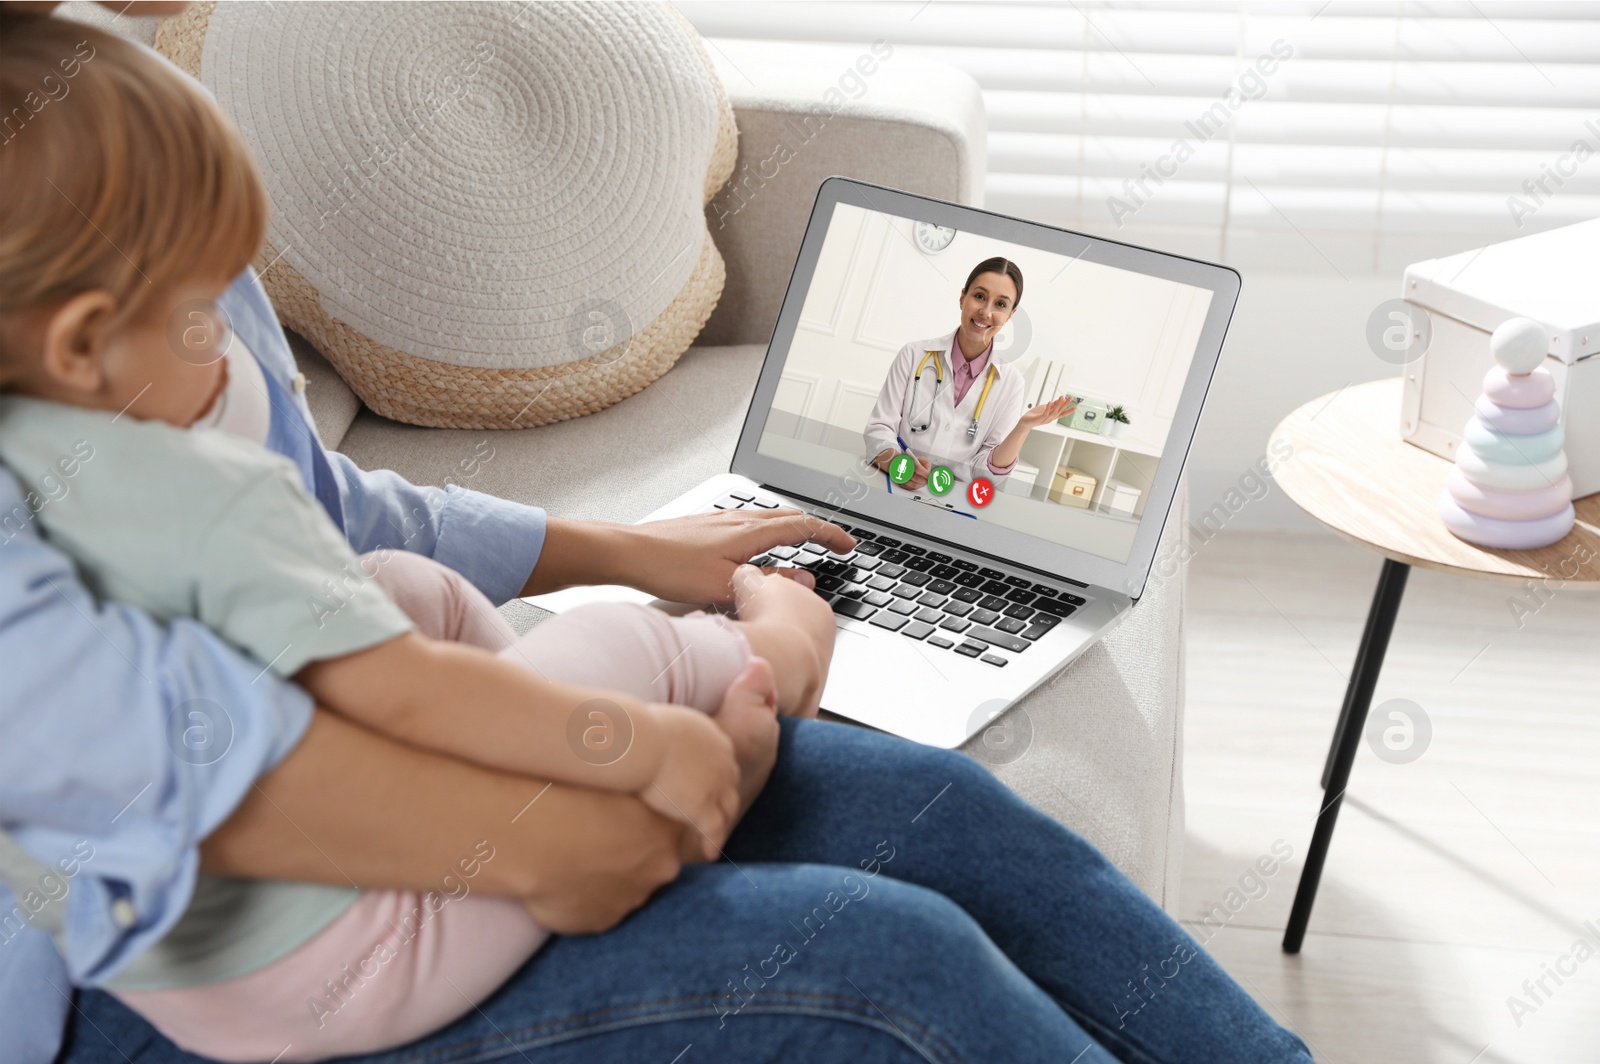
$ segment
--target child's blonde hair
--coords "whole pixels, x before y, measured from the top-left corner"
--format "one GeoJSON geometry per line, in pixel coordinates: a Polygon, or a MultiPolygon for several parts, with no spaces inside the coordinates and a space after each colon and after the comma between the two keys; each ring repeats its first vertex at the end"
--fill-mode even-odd
{"type": "Polygon", "coordinates": [[[113,325],[145,319],[176,285],[201,280],[227,280],[247,266],[264,240],[268,207],[263,184],[243,139],[210,98],[168,64],[140,46],[85,25],[57,18],[0,14],[0,326],[19,312],[52,306],[85,291],[104,290],[117,302],[113,325]]]}

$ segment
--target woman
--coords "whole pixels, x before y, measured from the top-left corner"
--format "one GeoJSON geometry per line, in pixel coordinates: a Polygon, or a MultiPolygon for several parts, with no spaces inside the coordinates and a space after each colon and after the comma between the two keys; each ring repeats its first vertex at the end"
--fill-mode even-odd
{"type": "MultiPolygon", "coordinates": [[[[539,918],[559,931],[610,930],[556,938],[499,989],[455,1022],[394,1051],[339,1059],[370,1064],[459,1061],[552,1064],[639,1060],[721,1062],[837,1061],[940,1062],[1311,1062],[1299,1040],[1273,1023],[1188,935],[1084,840],[1025,804],[972,759],[866,730],[809,719],[738,727],[745,794],[756,796],[718,863],[687,865],[670,884],[613,927],[643,896],[570,915],[541,896],[539,918]]],[[[609,834],[609,848],[557,837],[555,860],[592,865],[596,884],[614,884],[624,863],[646,862],[645,878],[678,871],[669,849],[678,829],[610,794],[562,792],[395,744],[327,715],[292,757],[206,846],[207,870],[225,874],[384,883],[438,891],[440,873],[464,876],[458,857],[475,854],[477,892],[515,894],[541,881],[516,872],[522,847],[549,847],[551,837],[518,823],[543,814],[547,830],[577,813],[609,834]],[[643,845],[633,854],[625,833],[643,828],[643,845]],[[312,757],[303,748],[325,728],[312,757]]],[[[62,1064],[197,1064],[109,994],[85,992],[62,1064]]],[[[362,969],[330,970],[325,985],[282,988],[316,1011],[332,1037],[406,962],[380,958],[362,969]]],[[[554,679],[578,680],[576,644],[524,642],[531,664],[554,679]]],[[[312,1044],[285,1046],[282,1059],[317,1059],[312,1044]]],[[[568,867],[570,895],[585,887],[586,870],[568,867]]]]}
{"type": "MultiPolygon", "coordinates": [[[[395,1050],[339,1058],[369,1064],[458,1061],[553,1064],[623,1060],[741,1061],[1298,1062],[1311,1061],[1301,1041],[1275,1024],[1173,920],[1082,838],[1029,806],[968,757],[837,723],[754,715],[728,725],[739,757],[746,813],[715,864],[693,864],[700,841],[634,799],[488,771],[391,741],[320,710],[290,753],[255,783],[201,851],[205,872],[378,889],[520,898],[557,937],[483,1001],[470,1001],[460,1018],[395,1050]]],[[[680,601],[715,598],[737,562],[775,542],[813,536],[847,551],[850,539],[834,526],[809,527],[797,511],[753,518],[728,513],[625,528],[552,521],[523,593],[580,583],[625,582],[680,601]]],[[[57,1064],[198,1064],[108,992],[82,990],[57,1064]]],[[[386,979],[404,978],[404,962],[374,956],[277,993],[300,999],[331,1032],[361,1016],[386,979]]],[[[87,763],[124,770],[152,747],[115,699],[101,731],[34,754],[66,771],[87,763]]],[[[552,679],[625,687],[617,676],[584,673],[583,635],[550,621],[524,645],[531,663],[552,679]]],[[[59,632],[106,630],[115,618],[103,611],[90,629],[76,612],[96,610],[71,585],[70,564],[58,556],[29,609],[18,611],[12,630],[41,625],[42,609],[62,597],[59,632]]],[[[229,312],[284,378],[288,353],[260,290],[247,275],[229,312]]],[[[132,655],[118,678],[120,652],[107,645],[92,672],[133,700],[144,688],[133,665],[199,653],[182,648],[132,655]]],[[[183,664],[158,676],[179,701],[208,694],[203,675],[183,664]]],[[[0,692],[0,717],[26,721],[27,687],[0,692]]],[[[0,565],[51,549],[23,533],[0,553],[0,565]]],[[[38,794],[28,808],[71,819],[54,791],[38,794]]],[[[472,616],[442,618],[438,638],[465,638],[472,616]]],[[[280,1060],[319,1060],[316,1043],[284,1046],[280,1060]]],[[[124,856],[98,852],[79,875],[88,878],[124,856]]],[[[137,804],[111,817],[119,829],[144,815],[137,804]]],[[[73,883],[86,911],[99,904],[93,887],[73,883]]],[[[241,737],[249,731],[241,702],[229,709],[241,737]]],[[[157,847],[164,839],[122,836],[128,846],[157,847]]],[[[648,647],[613,646],[624,659],[648,647]]],[[[644,678],[674,688],[688,678],[644,678]]],[[[0,787],[21,791],[36,774],[0,787]]],[[[237,742],[218,767],[243,756],[237,742]]]]}
{"type": "MultiPolygon", "coordinates": [[[[1179,927],[1080,837],[1027,806],[970,759],[842,725],[752,715],[731,724],[747,813],[717,864],[680,865],[699,842],[634,799],[487,771],[391,741],[321,711],[287,737],[281,761],[259,727],[279,719],[247,700],[277,682],[177,624],[158,632],[129,610],[89,600],[63,557],[22,527],[0,559],[0,632],[9,677],[0,697],[10,759],[1,777],[8,831],[43,822],[89,831],[90,791],[107,774],[152,780],[92,830],[122,833],[83,861],[68,913],[53,910],[70,949],[104,906],[110,919],[93,928],[125,951],[147,948],[163,899],[180,908],[193,866],[164,868],[130,892],[126,870],[140,851],[184,850],[155,829],[206,826],[203,868],[214,874],[521,899],[559,937],[458,1020],[395,1050],[347,1058],[360,1061],[859,1060],[920,1061],[1310,1061],[1300,1041],[1273,1023],[1179,927]],[[241,679],[225,709],[235,740],[213,761],[168,746],[159,724],[218,690],[222,671],[241,679]],[[35,703],[75,696],[89,679],[111,694],[99,728],[48,744],[35,703]],[[228,799],[215,781],[249,756],[254,786],[228,799]]],[[[462,564],[514,554],[532,564],[488,565],[475,581],[505,597],[584,582],[624,582],[683,601],[724,598],[733,565],[774,544],[812,537],[846,551],[844,532],[785,512],[754,519],[725,514],[628,529],[566,522],[458,491],[429,498],[467,519],[426,527],[429,553],[462,564]]],[[[326,470],[349,537],[367,536],[414,501],[415,489],[322,452],[297,401],[273,407],[309,487],[326,470]]],[[[106,992],[81,992],[59,1062],[194,1062],[106,992]]],[[[247,270],[223,302],[275,387],[286,392],[293,364],[264,295],[247,270]]],[[[329,972],[320,985],[283,987],[333,1028],[400,970],[381,957],[329,972]]],[[[548,677],[621,686],[618,676],[585,676],[584,656],[552,636],[527,645],[548,677]]],[[[471,616],[440,617],[439,637],[465,639],[471,616]]],[[[318,1059],[315,1043],[282,1048],[279,1060],[318,1059]]],[[[0,474],[0,505],[16,488],[0,474]]],[[[0,964],[22,947],[7,938],[0,964]]]]}
{"type": "Polygon", "coordinates": [[[935,466],[948,466],[957,481],[1006,476],[1013,470],[1029,431],[1066,415],[1072,404],[1063,396],[1024,411],[1024,382],[1017,366],[993,357],[993,338],[1010,319],[1023,297],[1023,276],[1016,264],[1000,256],[983,260],[973,268],[958,296],[960,320],[953,333],[905,344],[894,359],[873,408],[864,435],[870,463],[887,474],[894,456],[906,450],[915,460],[913,475],[900,486],[907,490],[921,490],[935,466]]]}

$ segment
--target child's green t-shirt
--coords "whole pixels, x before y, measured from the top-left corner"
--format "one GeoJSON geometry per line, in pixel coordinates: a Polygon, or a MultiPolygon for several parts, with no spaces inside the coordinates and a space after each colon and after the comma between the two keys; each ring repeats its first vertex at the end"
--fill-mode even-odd
{"type": "Polygon", "coordinates": [[[190,430],[42,400],[0,396],[0,459],[27,487],[26,515],[0,515],[13,522],[26,517],[38,522],[45,537],[77,562],[87,585],[99,598],[136,605],[163,621],[183,617],[198,621],[286,678],[310,662],[338,657],[380,644],[412,629],[410,620],[375,583],[335,525],[303,486],[293,462],[262,447],[215,430],[190,430]]]}

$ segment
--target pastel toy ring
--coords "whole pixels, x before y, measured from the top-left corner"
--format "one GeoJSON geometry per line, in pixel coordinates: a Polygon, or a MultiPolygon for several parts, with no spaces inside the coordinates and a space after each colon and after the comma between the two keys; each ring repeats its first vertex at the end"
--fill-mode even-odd
{"type": "Polygon", "coordinates": [[[1547,487],[1557,482],[1567,473],[1568,463],[1564,451],[1553,458],[1533,465],[1509,465],[1487,462],[1468,447],[1459,446],[1456,455],[1456,467],[1469,479],[1485,486],[1518,490],[1531,490],[1547,487]]]}
{"type": "Polygon", "coordinates": [[[1474,416],[1466,422],[1463,431],[1463,446],[1468,446],[1477,454],[1488,462],[1509,465],[1533,465],[1550,459],[1560,452],[1564,444],[1564,432],[1558,424],[1542,432],[1528,435],[1511,435],[1494,432],[1474,416]]]}
{"type": "Polygon", "coordinates": [[[1546,368],[1540,367],[1530,374],[1513,376],[1508,374],[1502,367],[1496,365],[1488,371],[1483,382],[1483,394],[1500,406],[1516,408],[1531,408],[1540,406],[1554,398],[1556,387],[1554,378],[1546,368]]]}
{"type": "Polygon", "coordinates": [[[1539,519],[1523,521],[1506,520],[1473,514],[1460,508],[1447,492],[1440,496],[1439,509],[1441,518],[1452,533],[1462,539],[1477,545],[1494,549],[1527,550],[1548,546],[1565,537],[1575,523],[1575,511],[1570,503],[1557,513],[1539,519]]]}
{"type": "Polygon", "coordinates": [[[1558,424],[1560,417],[1560,406],[1553,400],[1532,408],[1521,408],[1502,406],[1480,394],[1474,405],[1476,415],[1488,429],[1501,433],[1521,435],[1541,432],[1558,424]]]}
{"type": "Polygon", "coordinates": [[[1569,477],[1564,475],[1553,484],[1534,489],[1518,490],[1489,487],[1469,481],[1458,468],[1452,468],[1446,475],[1445,490],[1462,509],[1481,516],[1509,520],[1528,520],[1556,513],[1571,501],[1572,484],[1569,477]]]}

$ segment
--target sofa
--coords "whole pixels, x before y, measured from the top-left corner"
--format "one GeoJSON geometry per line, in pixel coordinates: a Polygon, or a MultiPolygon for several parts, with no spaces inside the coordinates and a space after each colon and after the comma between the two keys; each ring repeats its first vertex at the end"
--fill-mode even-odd
{"type": "MultiPolygon", "coordinates": [[[[713,40],[706,43],[738,119],[739,155],[732,180],[707,208],[708,224],[726,263],[727,281],[719,303],[697,340],[671,371],[641,392],[597,414],[538,428],[500,432],[418,428],[372,414],[309,343],[290,334],[322,440],[366,468],[388,467],[419,484],[453,483],[544,507],[564,517],[632,522],[728,466],[817,188],[832,173],[977,206],[983,205],[987,129],[982,95],[972,78],[943,64],[898,52],[780,168],[772,165],[773,146],[813,109],[859,52],[859,48],[713,40]]],[[[1156,901],[1175,911],[1183,845],[1182,735],[1184,582],[1180,576],[1152,582],[1140,604],[1102,641],[995,724],[1003,731],[974,739],[964,747],[1037,808],[1088,837],[1156,901]]],[[[67,13],[150,42],[154,22],[106,17],[86,4],[67,4],[67,13]]],[[[1174,556],[1186,531],[1182,490],[1157,556],[1174,556]]],[[[529,603],[512,602],[504,612],[520,630],[536,625],[546,614],[529,603]]]]}

